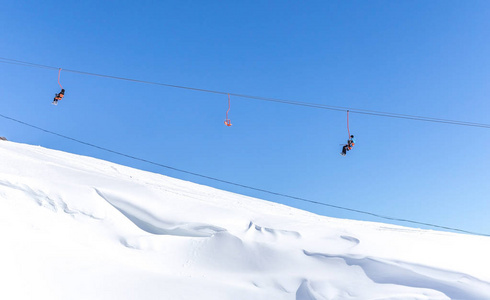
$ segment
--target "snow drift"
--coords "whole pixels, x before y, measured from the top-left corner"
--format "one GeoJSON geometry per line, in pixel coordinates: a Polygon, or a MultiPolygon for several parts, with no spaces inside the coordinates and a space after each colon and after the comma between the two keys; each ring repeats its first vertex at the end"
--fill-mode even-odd
{"type": "Polygon", "coordinates": [[[2,287],[0,293],[2,299],[255,299],[318,300],[325,299],[490,299],[490,238],[476,236],[415,229],[385,224],[328,218],[285,206],[118,165],[113,163],[33,146],[1,141],[0,146],[0,269],[2,287]]]}

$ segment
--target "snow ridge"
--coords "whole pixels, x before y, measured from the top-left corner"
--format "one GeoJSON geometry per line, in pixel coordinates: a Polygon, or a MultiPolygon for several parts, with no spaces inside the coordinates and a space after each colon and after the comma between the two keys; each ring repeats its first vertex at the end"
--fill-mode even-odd
{"type": "Polygon", "coordinates": [[[333,299],[490,299],[490,238],[477,236],[413,229],[385,224],[328,218],[285,206],[118,165],[95,159],[13,142],[0,142],[0,225],[2,236],[1,273],[7,286],[0,293],[4,299],[270,299],[310,300],[333,299]]]}

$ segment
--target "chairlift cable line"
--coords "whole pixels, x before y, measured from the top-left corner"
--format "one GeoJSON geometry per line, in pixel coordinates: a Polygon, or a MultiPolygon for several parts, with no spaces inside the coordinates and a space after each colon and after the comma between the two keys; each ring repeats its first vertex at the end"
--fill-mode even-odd
{"type": "MultiPolygon", "coordinates": [[[[156,85],[202,92],[233,96],[248,99],[272,102],[299,106],[337,111],[349,111],[353,113],[375,116],[382,117],[386,117],[429,122],[465,126],[485,128],[490,128],[490,124],[471,122],[446,119],[403,114],[369,110],[345,107],[326,105],[322,104],[288,100],[276,98],[272,98],[242,94],[205,89],[185,86],[163,83],[141,80],[115,76],[68,69],[62,69],[66,72],[75,73],[90,76],[94,76],[139,83],[156,85]]],[[[0,63],[4,63],[29,67],[35,67],[55,70],[59,70],[60,68],[17,60],[0,57],[0,63]]]]}
{"type": "Polygon", "coordinates": [[[382,219],[427,226],[435,228],[444,229],[462,233],[490,237],[490,234],[484,233],[474,232],[462,229],[423,222],[400,218],[393,217],[356,209],[335,205],[286,194],[255,187],[213,177],[177,168],[159,163],[149,160],[130,155],[103,147],[64,135],[30,124],[23,121],[0,114],[0,117],[56,136],[82,144],[94,148],[132,159],[168,169],[190,175],[211,180],[217,182],[225,183],[226,184],[243,188],[264,193],[282,197],[337,209],[367,215],[382,219]]]}

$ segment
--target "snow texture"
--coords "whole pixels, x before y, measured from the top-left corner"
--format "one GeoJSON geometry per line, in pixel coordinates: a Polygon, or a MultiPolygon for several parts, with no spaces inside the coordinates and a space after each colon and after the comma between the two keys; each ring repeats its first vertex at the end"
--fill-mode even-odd
{"type": "Polygon", "coordinates": [[[490,299],[490,238],[477,236],[415,229],[385,224],[328,218],[285,206],[118,165],[113,163],[33,146],[1,141],[0,146],[0,271],[2,287],[0,293],[2,299],[218,299],[291,300],[359,299],[490,299]]]}

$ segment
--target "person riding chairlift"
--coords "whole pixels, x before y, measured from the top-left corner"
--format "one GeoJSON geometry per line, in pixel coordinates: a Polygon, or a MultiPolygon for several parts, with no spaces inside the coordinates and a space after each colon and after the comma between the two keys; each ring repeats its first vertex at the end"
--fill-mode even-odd
{"type": "Polygon", "coordinates": [[[350,151],[353,147],[355,144],[354,135],[351,135],[349,140],[348,141],[346,145],[344,145],[342,151],[341,155],[345,156],[347,151],[350,151]]]}
{"type": "Polygon", "coordinates": [[[64,96],[64,94],[65,90],[63,89],[61,89],[61,92],[57,94],[56,93],[53,101],[54,106],[55,105],[57,105],[58,101],[59,101],[60,99],[61,101],[64,96]]]}

